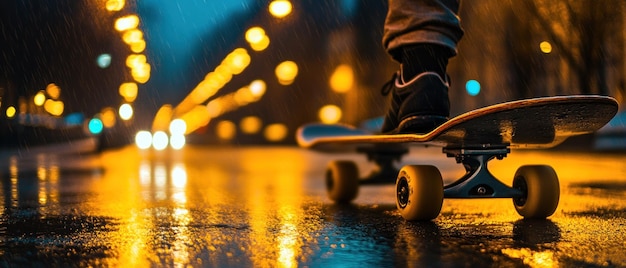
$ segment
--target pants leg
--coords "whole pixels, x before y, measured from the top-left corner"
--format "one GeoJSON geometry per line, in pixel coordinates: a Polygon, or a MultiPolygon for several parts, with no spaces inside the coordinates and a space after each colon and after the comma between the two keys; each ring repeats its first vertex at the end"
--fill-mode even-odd
{"type": "Polygon", "coordinates": [[[406,45],[415,44],[435,44],[450,48],[451,56],[456,55],[457,51],[457,44],[463,35],[463,31],[460,25],[460,20],[458,16],[459,0],[389,0],[389,7],[384,27],[383,44],[385,49],[394,59],[399,61],[398,48],[406,45]]]}

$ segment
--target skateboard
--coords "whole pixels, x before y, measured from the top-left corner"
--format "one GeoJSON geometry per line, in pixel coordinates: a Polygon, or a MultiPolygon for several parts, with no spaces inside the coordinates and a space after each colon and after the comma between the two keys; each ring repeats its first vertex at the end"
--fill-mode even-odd
{"type": "Polygon", "coordinates": [[[429,133],[421,134],[378,134],[372,131],[372,127],[362,128],[341,124],[307,124],[298,129],[296,139],[301,147],[327,153],[350,152],[364,153],[378,167],[377,171],[364,178],[360,178],[356,164],[350,161],[332,161],[328,166],[326,174],[326,187],[329,198],[338,203],[351,202],[357,196],[359,184],[396,184],[396,206],[406,220],[431,220],[439,216],[444,198],[511,198],[517,212],[525,218],[546,218],[554,213],[558,205],[560,192],[558,177],[553,168],[547,165],[529,165],[520,167],[516,172],[511,186],[504,184],[489,172],[487,163],[494,159],[503,159],[514,149],[542,149],[554,147],[572,136],[595,132],[606,124],[618,111],[618,103],[614,98],[594,95],[570,95],[527,99],[501,103],[470,111],[452,118],[429,133]],[[432,165],[407,165],[398,170],[393,164],[407,154],[411,145],[437,146],[442,148],[442,152],[464,166],[467,173],[454,182],[444,185],[440,171],[432,165]]]}

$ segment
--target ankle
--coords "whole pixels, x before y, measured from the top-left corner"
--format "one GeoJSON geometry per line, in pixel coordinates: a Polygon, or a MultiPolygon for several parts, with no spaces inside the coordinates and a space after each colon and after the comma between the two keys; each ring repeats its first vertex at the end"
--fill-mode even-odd
{"type": "Polygon", "coordinates": [[[406,46],[401,49],[401,64],[402,80],[407,81],[424,72],[433,72],[439,74],[440,77],[445,77],[448,60],[453,54],[449,48],[440,45],[432,44],[418,44],[416,45],[406,46]]]}

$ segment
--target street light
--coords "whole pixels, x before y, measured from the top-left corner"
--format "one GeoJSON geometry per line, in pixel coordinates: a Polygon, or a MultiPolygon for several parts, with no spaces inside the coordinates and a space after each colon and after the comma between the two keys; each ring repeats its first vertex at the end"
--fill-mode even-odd
{"type": "Polygon", "coordinates": [[[292,5],[290,1],[286,0],[275,0],[270,3],[269,7],[269,11],[271,15],[277,18],[283,18],[290,14],[292,11],[292,5]]]}

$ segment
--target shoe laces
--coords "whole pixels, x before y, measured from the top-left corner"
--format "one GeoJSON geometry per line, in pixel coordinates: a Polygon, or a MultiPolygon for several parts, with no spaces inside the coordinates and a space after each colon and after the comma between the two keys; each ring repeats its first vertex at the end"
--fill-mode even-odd
{"type": "Polygon", "coordinates": [[[381,94],[384,96],[388,95],[393,89],[395,85],[395,82],[397,78],[398,74],[397,72],[394,72],[391,79],[382,86],[381,90],[381,94]]]}

